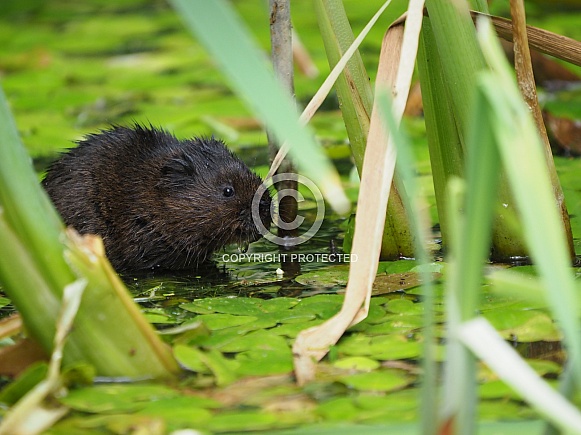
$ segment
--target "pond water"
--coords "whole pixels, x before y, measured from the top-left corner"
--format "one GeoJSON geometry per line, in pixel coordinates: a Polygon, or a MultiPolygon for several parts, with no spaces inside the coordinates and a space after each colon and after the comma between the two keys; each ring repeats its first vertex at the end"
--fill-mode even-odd
{"type": "MultiPolygon", "coordinates": [[[[320,229],[314,237],[291,250],[283,249],[264,239],[252,243],[246,252],[241,252],[234,244],[215,254],[212,263],[194,273],[175,274],[145,273],[133,276],[121,276],[141,303],[154,288],[155,296],[150,302],[160,297],[167,298],[173,297],[190,299],[203,297],[224,296],[246,296],[267,299],[279,296],[301,297],[313,293],[312,287],[299,284],[293,279],[298,275],[337,263],[329,260],[325,257],[334,252],[342,252],[343,226],[346,220],[331,215],[324,220],[320,229]],[[280,260],[287,260],[282,265],[280,260]],[[283,267],[286,272],[282,275],[283,267]]],[[[324,292],[332,293],[342,288],[338,286],[324,289],[324,292]]],[[[300,229],[310,228],[311,222],[306,221],[300,229]]]]}

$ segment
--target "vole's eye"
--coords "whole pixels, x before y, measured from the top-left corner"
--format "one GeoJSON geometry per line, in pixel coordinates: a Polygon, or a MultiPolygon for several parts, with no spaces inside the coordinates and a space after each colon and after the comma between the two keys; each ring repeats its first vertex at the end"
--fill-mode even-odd
{"type": "Polygon", "coordinates": [[[226,197],[230,197],[234,196],[234,188],[229,186],[223,189],[223,196],[226,197]]]}

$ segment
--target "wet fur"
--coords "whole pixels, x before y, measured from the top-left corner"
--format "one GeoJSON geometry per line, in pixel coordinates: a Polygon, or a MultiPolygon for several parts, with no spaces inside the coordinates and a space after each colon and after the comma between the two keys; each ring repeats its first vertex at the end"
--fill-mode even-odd
{"type": "MultiPolygon", "coordinates": [[[[132,128],[117,127],[89,136],[51,165],[43,182],[44,187],[66,223],[81,233],[97,234],[102,237],[109,260],[116,269],[122,271],[158,268],[173,270],[194,268],[208,259],[217,250],[231,243],[243,244],[257,240],[260,236],[252,220],[251,205],[254,194],[261,183],[261,179],[251,171],[218,140],[211,138],[196,138],[189,140],[179,140],[163,130],[136,125],[132,128]]],[[[266,227],[270,224],[270,198],[267,193],[260,202],[260,215],[266,227]]]]}

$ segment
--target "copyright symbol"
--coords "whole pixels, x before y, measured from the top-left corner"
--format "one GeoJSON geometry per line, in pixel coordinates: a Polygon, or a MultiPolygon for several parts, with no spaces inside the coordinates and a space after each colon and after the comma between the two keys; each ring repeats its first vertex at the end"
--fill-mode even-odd
{"type": "MultiPolygon", "coordinates": [[[[323,198],[321,193],[317,186],[308,178],[298,174],[290,173],[275,174],[276,175],[269,179],[264,181],[255,194],[252,203],[252,215],[253,221],[260,234],[268,240],[280,246],[295,246],[307,241],[315,235],[320,228],[322,224],[325,212],[325,207],[323,198]],[[302,234],[294,237],[288,237],[282,238],[272,233],[269,229],[265,227],[260,217],[260,200],[267,189],[282,181],[293,181],[300,185],[305,186],[312,194],[316,202],[317,214],[314,222],[308,230],[302,234]]],[[[304,196],[300,193],[298,189],[284,189],[277,192],[277,199],[271,202],[270,213],[272,220],[276,227],[286,230],[297,230],[303,223],[305,219],[303,216],[297,215],[292,222],[286,222],[280,218],[279,208],[279,204],[284,197],[290,196],[298,203],[305,201],[304,196]]]]}

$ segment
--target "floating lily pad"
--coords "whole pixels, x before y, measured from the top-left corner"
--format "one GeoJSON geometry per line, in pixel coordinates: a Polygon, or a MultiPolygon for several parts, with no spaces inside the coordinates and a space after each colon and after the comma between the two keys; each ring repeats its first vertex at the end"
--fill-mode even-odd
{"type": "Polygon", "coordinates": [[[511,388],[502,381],[500,380],[495,380],[479,385],[478,390],[478,394],[480,398],[485,399],[505,399],[522,400],[522,397],[519,395],[511,388]]]}
{"type": "Polygon", "coordinates": [[[356,356],[367,356],[379,360],[390,360],[416,358],[419,357],[421,350],[421,343],[414,340],[410,340],[402,335],[393,334],[371,337],[364,335],[354,335],[341,339],[337,345],[337,349],[340,354],[356,356]]]}
{"type": "Polygon", "coordinates": [[[325,420],[332,421],[351,421],[356,420],[361,411],[355,404],[351,397],[341,397],[339,398],[334,398],[319,405],[316,410],[317,414],[321,415],[325,420]]]}
{"type": "Polygon", "coordinates": [[[207,358],[205,362],[215,376],[216,380],[216,384],[220,386],[229,384],[235,380],[236,380],[236,373],[239,368],[238,362],[229,358],[225,358],[223,354],[214,349],[207,352],[207,358]]]}
{"type": "Polygon", "coordinates": [[[364,330],[367,335],[382,335],[395,332],[400,334],[420,328],[423,326],[423,317],[419,315],[409,315],[389,314],[383,318],[383,322],[378,324],[371,325],[364,330]]]}
{"type": "Polygon", "coordinates": [[[290,298],[277,298],[266,300],[252,298],[230,297],[223,297],[221,298],[212,298],[197,300],[190,303],[180,305],[180,307],[189,311],[201,314],[219,313],[241,315],[255,315],[265,313],[271,313],[288,309],[299,303],[298,299],[290,298]]]}
{"type": "Polygon", "coordinates": [[[282,337],[269,332],[258,331],[241,338],[239,342],[233,342],[229,348],[222,349],[225,351],[248,349],[236,354],[235,359],[241,366],[236,370],[241,376],[245,376],[249,375],[258,376],[289,373],[293,370],[292,357],[292,353],[289,345],[286,340],[282,337]]]}
{"type": "Polygon", "coordinates": [[[372,393],[368,394],[362,393],[357,396],[354,401],[359,408],[366,409],[380,409],[382,408],[392,413],[400,413],[404,411],[411,411],[415,414],[419,406],[418,399],[418,392],[412,389],[406,389],[394,392],[384,395],[379,395],[372,393]]]}
{"type": "Polygon", "coordinates": [[[483,400],[478,403],[477,411],[479,420],[485,420],[489,421],[504,420],[529,419],[537,416],[537,414],[530,408],[514,401],[500,400],[483,400]]]}
{"type": "Polygon", "coordinates": [[[222,346],[231,341],[237,339],[241,334],[242,336],[241,332],[236,325],[235,327],[230,328],[215,330],[209,335],[203,335],[197,336],[188,342],[188,344],[201,346],[205,348],[216,348],[222,346]]]}
{"type": "Polygon", "coordinates": [[[335,265],[302,274],[296,277],[295,281],[303,285],[316,288],[319,287],[328,288],[338,286],[346,286],[348,280],[349,270],[349,266],[345,265],[335,265]]]}
{"type": "Polygon", "coordinates": [[[255,331],[239,337],[218,348],[224,352],[238,352],[256,349],[266,349],[270,350],[274,348],[288,348],[287,341],[279,336],[274,334],[269,331],[255,331]]]}
{"type": "Polygon", "coordinates": [[[411,271],[418,263],[414,260],[398,260],[400,261],[383,262],[379,262],[377,275],[384,274],[390,274],[403,273],[411,271]]]}
{"type": "Polygon", "coordinates": [[[179,362],[181,366],[193,371],[200,373],[210,373],[210,371],[205,362],[204,363],[205,359],[202,351],[196,348],[190,346],[180,345],[176,345],[173,349],[175,358],[179,362]]]}
{"type": "Polygon", "coordinates": [[[370,300],[370,306],[383,306],[388,303],[391,299],[389,296],[373,296],[370,300]]]}
{"type": "Polygon", "coordinates": [[[413,382],[412,378],[402,372],[394,370],[380,370],[370,372],[344,376],[338,378],[339,381],[356,390],[365,391],[386,392],[401,389],[413,382]]]}
{"type": "Polygon", "coordinates": [[[298,308],[304,308],[308,306],[316,304],[316,305],[323,304],[331,304],[340,305],[343,303],[344,297],[343,295],[331,294],[319,294],[317,295],[301,299],[298,307],[295,307],[294,310],[298,308]]]}
{"type": "Polygon", "coordinates": [[[241,376],[265,376],[292,373],[293,369],[292,358],[292,354],[289,348],[289,352],[271,351],[249,351],[237,354],[235,360],[241,364],[237,372],[241,376]]]}
{"type": "Polygon", "coordinates": [[[342,305],[343,297],[336,295],[318,295],[313,297],[304,299],[296,306],[292,310],[293,314],[298,315],[316,315],[318,318],[327,319],[338,313],[342,305]]]}
{"type": "Polygon", "coordinates": [[[366,325],[375,324],[380,324],[384,322],[387,313],[381,305],[371,304],[370,305],[367,317],[361,322],[358,324],[368,324],[366,325]]]}
{"type": "Polygon", "coordinates": [[[163,385],[151,384],[122,384],[117,385],[98,385],[87,388],[83,388],[72,390],[65,396],[59,399],[64,405],[76,410],[93,413],[134,411],[144,408],[150,401],[172,398],[178,396],[178,392],[163,385]]]}
{"type": "Polygon", "coordinates": [[[500,309],[498,310],[490,310],[483,313],[483,315],[498,331],[505,339],[522,342],[545,341],[561,341],[562,335],[555,325],[551,318],[545,312],[533,310],[523,311],[507,309],[500,309]]]}
{"type": "Polygon", "coordinates": [[[280,317],[279,322],[283,324],[300,324],[316,320],[318,316],[315,314],[309,314],[305,312],[301,312],[300,310],[294,311],[296,310],[291,310],[288,312],[284,313],[284,315],[280,317]]]}
{"type": "Polygon", "coordinates": [[[205,314],[199,316],[194,319],[197,321],[201,321],[211,330],[216,330],[228,328],[243,325],[257,320],[257,317],[253,316],[240,316],[228,314],[205,314]]]}
{"type": "Polygon", "coordinates": [[[279,313],[262,313],[256,316],[257,318],[255,321],[249,322],[239,326],[238,327],[241,332],[247,332],[271,328],[282,322],[280,318],[284,316],[285,312],[279,313]]]}
{"type": "Polygon", "coordinates": [[[258,308],[255,300],[250,298],[224,297],[222,298],[212,298],[197,300],[187,304],[182,304],[180,307],[189,311],[200,313],[218,313],[240,315],[251,315],[263,312],[258,308]]]}
{"type": "Polygon", "coordinates": [[[377,275],[373,284],[372,293],[374,295],[379,295],[401,291],[418,286],[422,282],[418,273],[414,272],[406,272],[402,273],[398,273],[377,275]]]}
{"type": "Polygon", "coordinates": [[[416,303],[408,299],[393,299],[388,303],[386,307],[389,312],[397,314],[415,315],[422,314],[424,310],[422,304],[416,303]]]}
{"type": "Polygon", "coordinates": [[[393,334],[391,335],[372,337],[370,345],[371,355],[380,360],[416,359],[420,356],[422,348],[421,343],[413,339],[408,339],[406,336],[393,334]]]}
{"type": "Polygon", "coordinates": [[[540,303],[523,300],[514,296],[499,294],[486,290],[482,292],[479,308],[482,312],[490,310],[507,309],[518,311],[523,310],[543,308],[547,306],[546,303],[540,303]]]}
{"type": "Polygon", "coordinates": [[[175,318],[175,317],[160,313],[150,312],[146,312],[145,311],[144,316],[148,322],[155,324],[175,324],[180,322],[175,318]]]}
{"type": "Polygon", "coordinates": [[[543,360],[537,359],[528,359],[527,362],[535,371],[539,376],[552,375],[560,375],[562,371],[562,367],[554,361],[543,360]]]}
{"type": "Polygon", "coordinates": [[[240,365],[234,360],[225,358],[222,353],[214,349],[205,351],[189,346],[178,345],[174,347],[174,354],[179,363],[184,367],[193,371],[204,374],[213,373],[216,385],[226,385],[231,383],[236,380],[235,372],[240,365]]]}
{"type": "Polygon", "coordinates": [[[291,338],[295,338],[302,330],[319,325],[323,322],[323,319],[319,319],[315,320],[298,323],[290,323],[278,326],[269,330],[275,334],[285,336],[291,338]]]}
{"type": "Polygon", "coordinates": [[[199,427],[211,419],[212,413],[205,408],[216,408],[220,406],[218,402],[194,396],[184,396],[165,399],[149,403],[143,408],[137,412],[137,415],[141,415],[163,419],[166,423],[169,430],[174,430],[180,428],[199,427]]]}

